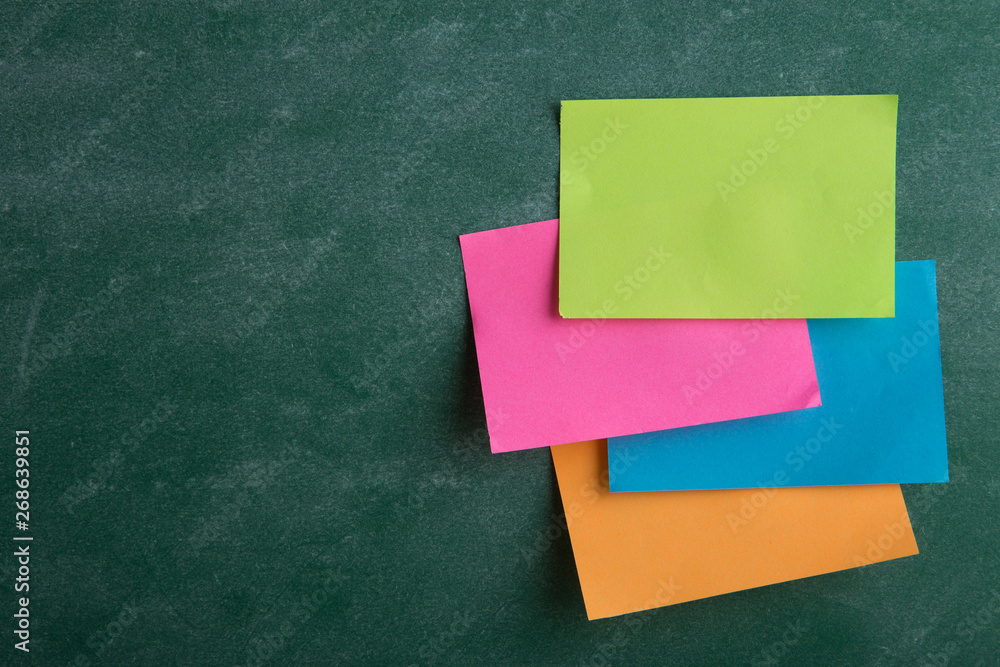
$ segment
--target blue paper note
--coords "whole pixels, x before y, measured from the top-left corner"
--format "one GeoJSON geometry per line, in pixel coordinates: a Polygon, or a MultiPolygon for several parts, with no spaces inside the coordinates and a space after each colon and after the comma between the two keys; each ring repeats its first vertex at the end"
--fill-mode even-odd
{"type": "MultiPolygon", "coordinates": [[[[614,492],[901,483],[948,482],[948,469],[934,261],[896,262],[896,317],[876,319],[819,319],[807,321],[823,406],[759,417],[614,438],[608,440],[610,488],[614,492]]],[[[697,400],[711,400],[711,386],[697,400]]]]}

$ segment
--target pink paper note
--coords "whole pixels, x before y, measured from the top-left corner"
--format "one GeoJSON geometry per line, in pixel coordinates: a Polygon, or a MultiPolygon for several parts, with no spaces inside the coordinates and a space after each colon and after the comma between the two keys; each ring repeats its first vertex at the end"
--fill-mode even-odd
{"type": "MultiPolygon", "coordinates": [[[[818,406],[820,397],[805,320],[711,320],[601,319],[602,312],[594,312],[594,319],[564,319],[558,314],[557,291],[558,223],[557,219],[460,236],[492,452],[499,453],[754,416],[818,406]]],[[[670,257],[659,248],[650,248],[646,257],[636,257],[636,267],[602,303],[606,310],[616,309],[651,280],[670,257]]],[[[794,298],[794,294],[776,294],[776,299],[794,298]]]]}

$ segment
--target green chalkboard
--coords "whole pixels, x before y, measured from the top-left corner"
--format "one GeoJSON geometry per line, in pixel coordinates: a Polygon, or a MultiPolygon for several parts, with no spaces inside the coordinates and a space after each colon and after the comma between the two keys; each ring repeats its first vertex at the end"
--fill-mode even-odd
{"type": "Polygon", "coordinates": [[[0,387],[2,529],[0,663],[57,665],[512,664],[997,664],[1000,649],[998,377],[1000,373],[1000,151],[1000,10],[995,3],[651,3],[564,3],[74,2],[5,2],[0,39],[0,387]],[[937,259],[951,483],[903,488],[921,552],[913,558],[603,621],[587,622],[548,450],[490,456],[457,234],[557,217],[560,99],[898,93],[897,260],[937,259]],[[25,531],[15,527],[17,430],[29,430],[30,520],[25,531]],[[17,650],[19,548],[30,544],[30,654],[17,650]]]}

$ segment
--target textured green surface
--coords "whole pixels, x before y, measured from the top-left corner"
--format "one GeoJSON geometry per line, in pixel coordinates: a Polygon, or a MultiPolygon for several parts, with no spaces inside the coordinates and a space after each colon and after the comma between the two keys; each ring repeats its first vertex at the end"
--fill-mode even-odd
{"type": "MultiPolygon", "coordinates": [[[[998,485],[998,278],[1000,16],[991,2],[945,9],[935,3],[783,5],[753,3],[604,6],[477,3],[364,7],[234,2],[206,3],[5,3],[0,54],[0,418],[9,438],[0,463],[3,540],[13,535],[13,430],[32,429],[32,660],[39,664],[254,664],[263,639],[275,638],[267,664],[538,664],[743,664],[782,652],[784,664],[912,664],[948,652],[954,664],[995,664],[1000,648],[998,485]],[[587,622],[546,450],[491,457],[488,452],[457,234],[556,217],[559,99],[875,93],[889,90],[900,95],[897,178],[897,260],[937,258],[952,483],[904,489],[922,554],[901,561],[659,610],[626,619],[587,622]]],[[[2,663],[24,661],[11,649],[13,556],[0,556],[2,663]]]]}

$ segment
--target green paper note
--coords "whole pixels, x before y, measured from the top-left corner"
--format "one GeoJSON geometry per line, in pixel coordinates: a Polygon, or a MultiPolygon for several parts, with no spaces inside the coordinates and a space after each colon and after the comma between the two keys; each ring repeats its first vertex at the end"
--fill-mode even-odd
{"type": "Polygon", "coordinates": [[[853,96],[563,101],[561,114],[559,308],[563,317],[669,318],[845,318],[894,316],[895,148],[897,97],[893,95],[853,96]]]}

